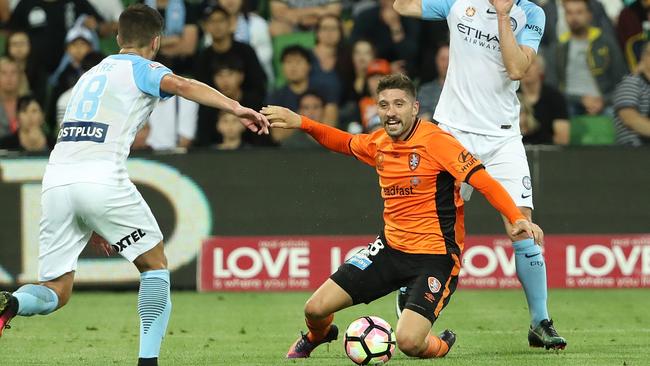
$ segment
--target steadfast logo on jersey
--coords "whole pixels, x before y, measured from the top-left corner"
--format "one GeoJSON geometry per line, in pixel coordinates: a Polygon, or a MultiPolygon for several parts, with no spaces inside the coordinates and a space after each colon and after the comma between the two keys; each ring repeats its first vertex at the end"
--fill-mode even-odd
{"type": "Polygon", "coordinates": [[[124,237],[114,244],[110,246],[118,253],[122,252],[125,249],[129,246],[137,242],[147,234],[141,229],[137,229],[128,235],[124,237]]]}
{"type": "Polygon", "coordinates": [[[87,141],[99,143],[103,143],[106,139],[107,131],[109,126],[107,124],[96,122],[64,122],[59,132],[58,137],[58,142],[72,142],[87,141]]]}
{"type": "Polygon", "coordinates": [[[383,188],[383,192],[385,197],[398,196],[409,196],[414,194],[414,188],[415,187],[411,186],[407,188],[401,187],[398,185],[394,185],[394,186],[383,188]]]}

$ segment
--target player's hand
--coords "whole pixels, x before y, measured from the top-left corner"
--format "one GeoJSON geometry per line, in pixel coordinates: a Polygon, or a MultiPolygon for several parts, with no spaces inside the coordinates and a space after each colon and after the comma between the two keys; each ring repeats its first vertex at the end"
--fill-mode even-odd
{"type": "Polygon", "coordinates": [[[532,224],[528,220],[524,219],[518,219],[512,226],[511,237],[517,237],[525,234],[529,238],[533,238],[534,236],[532,224]]]}
{"type": "Polygon", "coordinates": [[[497,13],[497,15],[502,16],[509,16],[509,15],[514,3],[514,0],[493,0],[493,4],[497,13]]]}
{"type": "Polygon", "coordinates": [[[265,115],[271,123],[271,128],[295,129],[299,129],[302,123],[301,116],[294,112],[286,108],[277,106],[267,106],[262,109],[261,113],[265,115]]]}
{"type": "Polygon", "coordinates": [[[88,242],[88,243],[94,250],[98,254],[110,256],[113,250],[110,244],[104,238],[97,234],[98,233],[93,232],[88,242]]]}
{"type": "Polygon", "coordinates": [[[259,135],[265,134],[269,134],[269,130],[270,124],[267,118],[263,115],[249,108],[239,105],[233,110],[233,114],[240,118],[240,122],[246,127],[259,135]]]}
{"type": "Polygon", "coordinates": [[[542,246],[544,245],[544,233],[540,226],[534,223],[531,223],[531,224],[533,235],[534,240],[537,245],[542,246]]]}

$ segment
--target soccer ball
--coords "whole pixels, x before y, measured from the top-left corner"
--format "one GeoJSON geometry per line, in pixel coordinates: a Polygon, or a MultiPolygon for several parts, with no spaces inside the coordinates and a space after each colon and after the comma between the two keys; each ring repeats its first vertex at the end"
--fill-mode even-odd
{"type": "Polygon", "coordinates": [[[394,352],[396,343],[394,333],[389,323],[379,317],[373,316],[366,316],[357,319],[350,324],[347,329],[345,334],[344,345],[346,353],[353,362],[358,365],[381,365],[387,363],[394,352]]]}

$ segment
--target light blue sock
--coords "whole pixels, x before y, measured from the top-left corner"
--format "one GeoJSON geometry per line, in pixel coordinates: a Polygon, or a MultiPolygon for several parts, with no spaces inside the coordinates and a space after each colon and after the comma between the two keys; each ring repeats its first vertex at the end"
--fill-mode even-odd
{"type": "Polygon", "coordinates": [[[531,324],[536,327],[543,319],[548,319],[547,302],[547,289],[546,270],[544,258],[540,247],[534,243],[534,239],[526,239],[513,243],[517,275],[525,293],[531,318],[531,324]]]}
{"type": "Polygon", "coordinates": [[[154,270],[141,273],[141,280],[138,298],[138,312],[140,316],[140,345],[139,358],[158,358],[162,340],[165,334],[172,307],[170,295],[170,278],[168,270],[154,270]]]}
{"type": "Polygon", "coordinates": [[[49,314],[56,310],[59,300],[57,294],[50,288],[40,285],[28,284],[21,287],[15,292],[12,294],[17,298],[19,306],[17,314],[23,316],[31,316],[36,314],[45,315],[49,314]]]}

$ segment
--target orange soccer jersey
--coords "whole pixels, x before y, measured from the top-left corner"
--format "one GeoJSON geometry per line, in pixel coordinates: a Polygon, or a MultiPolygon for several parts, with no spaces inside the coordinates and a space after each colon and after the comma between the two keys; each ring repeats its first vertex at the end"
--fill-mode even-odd
{"type": "Polygon", "coordinates": [[[467,152],[457,140],[434,124],[430,122],[418,120],[409,135],[404,141],[395,141],[381,129],[369,135],[355,135],[351,140],[349,145],[352,152],[358,159],[374,167],[379,175],[379,182],[384,205],[385,236],[389,244],[396,249],[410,253],[421,253],[440,254],[451,253],[460,254],[463,248],[464,238],[464,220],[463,201],[459,193],[459,182],[467,180],[472,173],[482,167],[480,161],[467,152]]]}

